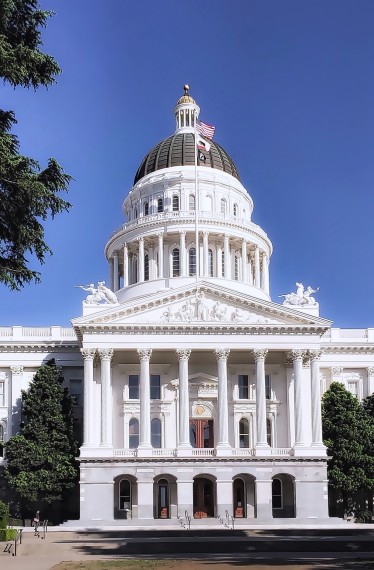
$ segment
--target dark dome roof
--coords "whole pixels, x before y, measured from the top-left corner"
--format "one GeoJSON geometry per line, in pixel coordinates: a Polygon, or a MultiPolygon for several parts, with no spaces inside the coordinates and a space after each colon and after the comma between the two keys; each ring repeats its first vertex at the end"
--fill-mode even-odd
{"type": "MultiPolygon", "coordinates": [[[[164,168],[179,166],[194,166],[194,133],[176,133],[172,136],[162,141],[151,150],[144,158],[138,169],[134,179],[134,185],[142,178],[148,174],[164,168]]],[[[211,145],[209,152],[205,152],[206,162],[200,160],[198,155],[198,166],[204,166],[217,169],[225,172],[240,180],[238,172],[233,161],[223,148],[215,142],[209,141],[211,145]]]]}

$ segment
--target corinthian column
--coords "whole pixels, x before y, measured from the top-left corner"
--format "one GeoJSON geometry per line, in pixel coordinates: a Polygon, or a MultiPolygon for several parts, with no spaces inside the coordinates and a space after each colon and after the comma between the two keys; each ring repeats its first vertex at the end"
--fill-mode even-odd
{"type": "Polygon", "coordinates": [[[151,449],[151,433],[150,410],[150,360],[152,352],[152,349],[137,349],[140,361],[140,427],[139,450],[142,450],[146,451],[151,449]]]}
{"type": "Polygon", "coordinates": [[[295,440],[294,449],[306,447],[303,422],[304,418],[304,408],[302,384],[303,364],[303,359],[304,351],[300,350],[291,350],[290,357],[293,363],[294,381],[295,407],[295,440]]]}
{"type": "Polygon", "coordinates": [[[244,240],[242,240],[242,249],[241,253],[242,263],[242,281],[247,284],[247,242],[244,240]]]}
{"type": "Polygon", "coordinates": [[[256,246],[255,251],[254,261],[255,265],[255,281],[254,285],[259,288],[261,287],[260,278],[260,255],[259,248],[260,247],[256,246]]]}
{"type": "Polygon", "coordinates": [[[191,446],[189,438],[189,403],[188,380],[188,363],[191,352],[188,348],[181,350],[175,350],[179,361],[179,440],[178,449],[185,449],[190,450],[191,446]]]}
{"type": "Polygon", "coordinates": [[[162,278],[164,273],[163,266],[163,258],[164,260],[163,251],[163,233],[159,233],[158,236],[158,278],[162,278]]]}
{"type": "Polygon", "coordinates": [[[223,277],[227,278],[226,279],[230,278],[231,271],[230,258],[229,237],[226,233],[224,236],[224,253],[223,251],[224,257],[224,273],[223,277]]]}
{"type": "Polygon", "coordinates": [[[208,260],[209,262],[208,249],[208,244],[209,234],[206,230],[203,233],[203,273],[204,277],[208,276],[209,271],[208,260]]]}
{"type": "Polygon", "coordinates": [[[80,349],[84,360],[84,383],[83,406],[83,447],[92,447],[94,443],[93,441],[94,435],[94,427],[93,429],[94,421],[93,398],[93,365],[96,349],[86,348],[88,349],[80,349]]]}
{"type": "Polygon", "coordinates": [[[116,292],[119,288],[119,266],[118,253],[116,250],[113,254],[113,282],[114,286],[113,291],[116,292]]]}
{"type": "Polygon", "coordinates": [[[214,351],[218,367],[218,442],[216,446],[216,455],[227,455],[230,449],[230,446],[228,436],[228,405],[227,382],[227,361],[230,350],[228,349],[215,349],[214,351]]]}
{"type": "Polygon", "coordinates": [[[321,396],[319,372],[319,361],[321,353],[319,350],[314,350],[309,352],[311,363],[311,400],[312,422],[312,447],[322,449],[326,455],[326,450],[323,444],[322,435],[321,401],[321,396]]]}
{"type": "Polygon", "coordinates": [[[138,238],[139,245],[138,256],[138,281],[140,282],[144,282],[144,239],[145,238],[142,237],[138,238]]]}
{"type": "Polygon", "coordinates": [[[267,254],[264,251],[262,258],[262,288],[265,292],[269,294],[269,262],[267,254]]]}
{"type": "Polygon", "coordinates": [[[126,242],[123,247],[124,268],[123,272],[124,278],[124,286],[129,286],[129,273],[128,254],[128,248],[126,242]]]}
{"type": "Polygon", "coordinates": [[[112,410],[113,404],[112,399],[111,376],[111,360],[113,356],[113,349],[101,349],[98,351],[101,362],[101,440],[100,447],[112,448],[112,425],[113,421],[112,414],[112,410]]]}
{"type": "Polygon", "coordinates": [[[268,350],[266,349],[258,349],[253,351],[256,368],[256,428],[257,434],[255,446],[255,451],[256,455],[270,455],[271,452],[270,447],[267,441],[266,420],[266,403],[265,380],[265,360],[268,350]]]}
{"type": "Polygon", "coordinates": [[[181,231],[180,234],[180,258],[181,276],[184,277],[186,276],[186,231],[181,231]]]}

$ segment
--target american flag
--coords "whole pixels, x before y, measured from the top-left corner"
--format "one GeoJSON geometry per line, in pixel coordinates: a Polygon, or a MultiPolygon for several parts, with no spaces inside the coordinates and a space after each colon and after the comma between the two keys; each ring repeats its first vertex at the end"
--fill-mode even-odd
{"type": "Polygon", "coordinates": [[[196,131],[201,135],[206,138],[211,139],[213,138],[215,130],[215,127],[211,125],[205,123],[201,121],[197,120],[196,123],[196,131]]]}

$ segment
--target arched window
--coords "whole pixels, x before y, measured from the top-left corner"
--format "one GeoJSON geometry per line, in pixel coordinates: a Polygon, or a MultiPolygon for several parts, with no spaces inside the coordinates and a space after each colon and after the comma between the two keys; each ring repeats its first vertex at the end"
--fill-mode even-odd
{"type": "Polygon", "coordinates": [[[234,260],[234,278],[237,282],[239,279],[239,258],[237,254],[236,253],[234,260]]]}
{"type": "Polygon", "coordinates": [[[213,277],[213,252],[210,248],[208,251],[208,275],[211,277],[213,277]]]}
{"type": "Polygon", "coordinates": [[[172,198],[172,210],[175,211],[179,211],[179,196],[176,194],[174,194],[172,198]]]}
{"type": "Polygon", "coordinates": [[[180,274],[180,261],[179,250],[180,249],[176,248],[172,250],[172,276],[177,278],[180,274]]]}
{"type": "Polygon", "coordinates": [[[149,257],[147,252],[144,256],[144,280],[147,281],[149,280],[149,257]]]}
{"type": "Polygon", "coordinates": [[[161,422],[159,418],[153,418],[151,422],[151,443],[153,448],[161,448],[161,422]]]}
{"type": "Polygon", "coordinates": [[[157,201],[157,211],[158,213],[162,213],[164,210],[163,202],[163,198],[161,196],[157,201]]]}
{"type": "Polygon", "coordinates": [[[267,442],[269,446],[272,446],[272,424],[270,419],[268,417],[266,421],[267,438],[267,442]]]}
{"type": "Polygon", "coordinates": [[[283,507],[282,494],[282,481],[278,478],[274,478],[272,482],[272,508],[275,509],[282,509],[283,507]]]}
{"type": "Polygon", "coordinates": [[[189,196],[189,210],[195,210],[195,195],[191,194],[189,196]]]}
{"type": "Polygon", "coordinates": [[[143,208],[144,216],[150,215],[149,214],[149,203],[147,202],[145,202],[143,208]]]}
{"type": "Polygon", "coordinates": [[[136,206],[134,209],[134,219],[137,219],[138,217],[138,209],[136,206]]]}
{"type": "Polygon", "coordinates": [[[238,213],[238,205],[236,204],[234,204],[233,209],[233,213],[234,217],[237,217],[238,213]]]}
{"type": "Polygon", "coordinates": [[[239,422],[239,447],[242,448],[249,448],[249,423],[247,419],[246,418],[242,418],[239,422]]]}
{"type": "Polygon", "coordinates": [[[225,214],[226,212],[226,201],[225,199],[221,199],[221,213],[225,214]]]}
{"type": "Polygon", "coordinates": [[[211,195],[209,195],[206,197],[207,205],[207,210],[209,211],[213,211],[213,199],[211,195]]]}
{"type": "Polygon", "coordinates": [[[131,483],[130,481],[126,479],[122,479],[120,482],[119,487],[119,510],[131,510],[131,483]]]}
{"type": "Polygon", "coordinates": [[[222,252],[221,259],[221,265],[222,277],[225,277],[225,257],[224,252],[222,252]]]}
{"type": "Polygon", "coordinates": [[[192,246],[189,250],[189,276],[195,276],[196,274],[196,249],[193,247],[192,246]]]}
{"type": "Polygon", "coordinates": [[[131,449],[135,449],[138,447],[139,443],[139,423],[137,419],[136,418],[132,418],[129,423],[129,448],[131,449]]]}

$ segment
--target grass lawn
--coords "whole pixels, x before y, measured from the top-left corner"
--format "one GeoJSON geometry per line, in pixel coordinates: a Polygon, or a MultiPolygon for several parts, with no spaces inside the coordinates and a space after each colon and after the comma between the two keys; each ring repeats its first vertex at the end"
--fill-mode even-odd
{"type": "Polygon", "coordinates": [[[178,562],[171,561],[145,560],[109,560],[105,561],[91,561],[69,562],[63,562],[53,568],[56,570],[110,570],[114,569],[127,570],[159,570],[176,568],[178,562]]]}

